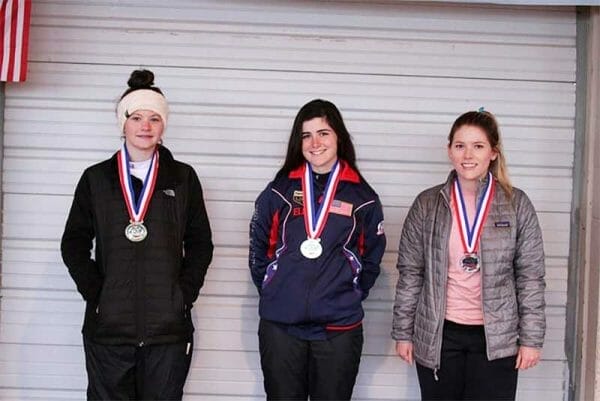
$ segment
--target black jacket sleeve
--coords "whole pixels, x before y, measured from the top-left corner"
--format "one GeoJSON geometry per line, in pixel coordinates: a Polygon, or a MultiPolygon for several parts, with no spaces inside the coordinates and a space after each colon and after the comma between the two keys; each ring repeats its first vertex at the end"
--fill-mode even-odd
{"type": "Polygon", "coordinates": [[[91,194],[86,172],[84,172],[77,186],[74,197],[61,242],[61,252],[63,260],[80,293],[87,302],[96,302],[103,282],[102,277],[95,261],[91,256],[95,235],[91,194]]]}
{"type": "Polygon", "coordinates": [[[199,291],[203,285],[206,273],[213,256],[213,248],[211,229],[203,198],[202,188],[199,180],[193,169],[190,169],[189,179],[188,214],[184,235],[184,255],[180,279],[180,283],[186,306],[191,307],[194,301],[197,299],[199,291]]]}

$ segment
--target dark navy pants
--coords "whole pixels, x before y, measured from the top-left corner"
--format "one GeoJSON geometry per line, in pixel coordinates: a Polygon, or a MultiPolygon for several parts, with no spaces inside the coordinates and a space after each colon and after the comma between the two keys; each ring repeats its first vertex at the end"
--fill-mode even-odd
{"type": "Polygon", "coordinates": [[[268,321],[261,320],[259,327],[259,344],[265,391],[267,396],[267,400],[307,400],[310,395],[310,401],[319,400],[334,400],[339,401],[350,400],[358,372],[363,342],[363,335],[362,326],[343,332],[326,340],[303,340],[292,336],[279,326],[268,321]]]}
{"type": "Polygon", "coordinates": [[[440,369],[436,372],[417,363],[417,371],[421,392],[422,400],[484,400],[488,401],[497,400],[515,400],[518,372],[515,368],[516,360],[515,356],[488,361],[486,353],[486,343],[483,325],[462,325],[446,320],[444,326],[440,369]]]}
{"type": "Polygon", "coordinates": [[[181,400],[183,395],[183,388],[189,370],[193,348],[191,343],[162,344],[139,347],[131,345],[106,345],[95,343],[84,337],[84,346],[88,379],[87,400],[181,400]]]}

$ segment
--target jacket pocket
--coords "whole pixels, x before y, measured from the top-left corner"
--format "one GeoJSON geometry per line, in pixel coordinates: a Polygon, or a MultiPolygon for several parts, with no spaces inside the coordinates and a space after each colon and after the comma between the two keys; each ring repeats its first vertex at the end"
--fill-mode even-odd
{"type": "Polygon", "coordinates": [[[278,261],[276,260],[274,261],[268,265],[262,282],[261,287],[264,290],[271,282],[277,273],[278,265],[278,261]]]}
{"type": "Polygon", "coordinates": [[[356,290],[362,292],[359,281],[360,279],[360,274],[362,270],[362,265],[358,257],[351,252],[344,248],[343,252],[348,264],[348,268],[350,269],[352,286],[356,290]]]}
{"type": "Polygon", "coordinates": [[[95,310],[97,325],[104,331],[110,332],[117,331],[121,331],[122,326],[128,326],[133,324],[135,315],[133,301],[130,299],[123,297],[123,293],[122,289],[113,287],[105,282],[101,290],[95,310]]]}
{"type": "Polygon", "coordinates": [[[515,282],[509,278],[505,278],[501,283],[499,283],[494,292],[490,293],[488,297],[489,299],[484,302],[487,304],[487,309],[496,310],[500,313],[504,320],[513,323],[514,321],[518,321],[518,307],[517,292],[515,282]]]}
{"type": "Polygon", "coordinates": [[[100,307],[104,291],[104,283],[102,283],[98,291],[97,295],[93,301],[96,305],[95,311],[96,315],[99,315],[100,311],[100,307]]]}
{"type": "Polygon", "coordinates": [[[171,298],[172,302],[172,309],[176,314],[180,316],[185,317],[186,313],[186,308],[182,289],[178,282],[175,282],[172,286],[172,294],[171,298]]]}

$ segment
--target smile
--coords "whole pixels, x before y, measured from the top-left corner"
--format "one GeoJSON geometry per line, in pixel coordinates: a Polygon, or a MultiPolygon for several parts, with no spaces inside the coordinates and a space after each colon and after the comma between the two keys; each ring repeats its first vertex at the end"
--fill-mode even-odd
{"type": "Polygon", "coordinates": [[[326,151],[324,148],[323,150],[313,151],[308,152],[313,155],[317,155],[317,156],[322,154],[326,151]]]}

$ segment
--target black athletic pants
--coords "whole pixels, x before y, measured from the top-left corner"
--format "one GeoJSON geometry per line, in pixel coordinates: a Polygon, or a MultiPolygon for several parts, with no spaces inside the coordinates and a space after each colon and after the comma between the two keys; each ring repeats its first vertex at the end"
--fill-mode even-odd
{"type": "Polygon", "coordinates": [[[131,345],[105,345],[96,343],[84,338],[84,346],[88,379],[87,400],[181,400],[183,395],[183,389],[190,365],[192,353],[192,343],[161,344],[138,347],[131,345]]]}
{"type": "Polygon", "coordinates": [[[267,400],[307,400],[310,395],[310,400],[334,400],[339,401],[350,400],[358,372],[363,342],[363,335],[362,326],[343,332],[326,340],[302,340],[290,335],[279,326],[269,321],[261,320],[259,327],[259,344],[265,391],[267,396],[267,400]]]}
{"type": "Polygon", "coordinates": [[[515,356],[488,361],[486,353],[486,344],[483,326],[462,325],[446,320],[444,326],[440,369],[436,372],[417,363],[417,371],[421,392],[422,400],[514,400],[516,394],[518,370],[515,369],[516,360],[515,356]]]}

